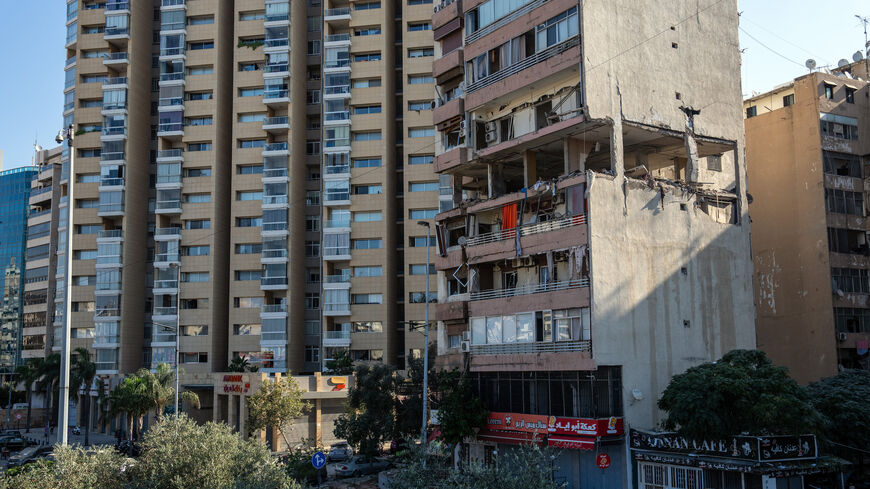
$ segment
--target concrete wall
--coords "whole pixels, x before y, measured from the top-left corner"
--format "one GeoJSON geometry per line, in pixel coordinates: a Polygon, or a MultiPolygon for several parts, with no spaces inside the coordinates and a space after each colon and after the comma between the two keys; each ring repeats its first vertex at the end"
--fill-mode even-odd
{"type": "Polygon", "coordinates": [[[673,376],[701,363],[715,360],[734,348],[750,349],[755,347],[754,315],[748,223],[740,225],[718,223],[695,206],[695,195],[675,187],[664,185],[664,201],[658,188],[650,189],[644,181],[628,180],[624,184],[618,179],[590,173],[589,208],[590,259],[592,270],[592,356],[597,365],[622,365],[623,398],[627,422],[632,426],[654,427],[664,418],[656,406],[657,399],[673,376]],[[631,395],[634,388],[641,391],[643,399],[636,402],[631,395]]]}

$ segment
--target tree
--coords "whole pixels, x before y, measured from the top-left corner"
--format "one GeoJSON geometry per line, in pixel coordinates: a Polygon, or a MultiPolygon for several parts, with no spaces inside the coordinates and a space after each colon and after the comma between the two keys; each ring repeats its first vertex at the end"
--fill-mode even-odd
{"type": "Polygon", "coordinates": [[[260,368],[256,365],[250,364],[247,358],[236,355],[233,359],[229,364],[227,368],[227,372],[236,372],[240,373],[245,372],[257,372],[260,368]]]}
{"type": "MultiPolygon", "coordinates": [[[[862,370],[845,370],[836,375],[811,384],[807,388],[813,405],[827,420],[822,432],[824,440],[838,444],[865,449],[870,446],[870,396],[870,372],[862,370]]],[[[836,445],[828,448],[843,456],[858,460],[859,464],[864,461],[860,451],[848,449],[844,450],[836,445]]]]}
{"type": "Polygon", "coordinates": [[[684,436],[694,439],[724,438],[742,433],[759,435],[770,434],[799,434],[817,431],[822,419],[811,403],[807,391],[788,376],[786,368],[773,365],[763,352],[756,350],[733,350],[716,362],[699,365],[673,377],[658,403],[659,408],[667,412],[667,418],[663,424],[666,429],[677,429],[684,436]]]}
{"type": "Polygon", "coordinates": [[[466,437],[476,435],[476,430],[484,427],[487,420],[488,413],[481,400],[473,393],[469,379],[456,369],[449,372],[444,371],[439,374],[437,387],[438,393],[438,398],[435,404],[438,409],[439,426],[440,432],[438,439],[450,445],[454,445],[460,442],[466,437]]]}
{"type": "Polygon", "coordinates": [[[349,375],[354,373],[354,362],[348,350],[343,349],[337,351],[334,355],[334,357],[326,362],[326,367],[328,372],[333,375],[349,375]]]}
{"type": "MultiPolygon", "coordinates": [[[[165,363],[160,363],[155,367],[154,372],[147,369],[141,369],[137,372],[133,374],[142,379],[146,387],[145,392],[148,400],[149,408],[153,407],[156,412],[156,417],[159,422],[167,405],[174,404],[175,390],[174,384],[175,380],[175,372],[169,364],[165,363]]],[[[189,391],[184,391],[179,393],[179,402],[182,403],[186,401],[190,403],[196,408],[200,409],[200,399],[196,393],[189,391]]],[[[183,370],[178,373],[183,375],[183,370]]]]}
{"type": "MultiPolygon", "coordinates": [[[[396,384],[397,401],[396,406],[396,425],[394,437],[396,439],[405,436],[415,438],[419,437],[422,421],[423,366],[422,358],[411,358],[409,362],[409,367],[406,375],[402,376],[397,373],[396,384]]],[[[436,381],[434,373],[430,368],[429,382],[431,387],[435,385],[436,381]]],[[[434,361],[429,363],[434,366],[434,361]]]]}
{"type": "Polygon", "coordinates": [[[109,397],[110,408],[109,412],[111,416],[116,416],[122,414],[126,415],[126,422],[125,431],[129,440],[133,440],[134,428],[138,428],[138,420],[150,409],[151,405],[148,396],[148,387],[144,379],[136,375],[125,377],[112,391],[109,397]]]}
{"type": "Polygon", "coordinates": [[[97,374],[97,364],[91,361],[91,353],[87,348],[79,347],[74,350],[70,373],[70,386],[73,393],[78,393],[79,389],[84,389],[84,400],[85,432],[85,446],[90,445],[91,440],[90,436],[91,426],[91,387],[97,374]]]}
{"type": "Polygon", "coordinates": [[[40,358],[33,358],[23,365],[18,366],[15,370],[15,374],[19,381],[24,384],[26,395],[26,401],[28,405],[26,417],[26,430],[30,432],[32,405],[32,396],[34,384],[38,379],[40,375],[39,368],[39,363],[43,360],[40,358]]]}
{"type": "Polygon", "coordinates": [[[283,438],[286,447],[291,445],[286,437],[286,427],[310,408],[310,403],[302,400],[303,391],[289,374],[273,381],[264,380],[258,392],[248,398],[248,419],[247,423],[249,434],[270,427],[276,427],[283,438]]]}
{"type": "Polygon", "coordinates": [[[53,353],[42,359],[38,364],[38,370],[39,374],[37,384],[37,388],[45,391],[45,398],[46,404],[45,408],[46,426],[48,428],[51,419],[57,419],[57,396],[53,395],[55,391],[55,387],[58,383],[60,378],[60,365],[61,361],[59,353],[53,353]]]}
{"type": "Polygon", "coordinates": [[[0,489],[44,489],[48,487],[62,487],[66,489],[111,489],[131,487],[130,462],[109,447],[99,447],[87,449],[59,445],[54,448],[55,462],[41,460],[14,475],[9,474],[0,480],[0,489]]]}
{"type": "Polygon", "coordinates": [[[344,413],[336,419],[334,433],[340,438],[346,439],[349,444],[357,448],[363,455],[372,456],[378,454],[384,441],[391,440],[395,432],[396,380],[393,367],[379,363],[356,366],[354,386],[349,390],[344,413]]]}

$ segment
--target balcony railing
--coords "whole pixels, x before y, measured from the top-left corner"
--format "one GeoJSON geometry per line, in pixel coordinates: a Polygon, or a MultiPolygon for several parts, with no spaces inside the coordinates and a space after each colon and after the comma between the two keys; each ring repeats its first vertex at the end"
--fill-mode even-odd
{"type": "Polygon", "coordinates": [[[183,131],[183,126],[181,122],[176,123],[167,123],[159,124],[158,128],[158,132],[179,132],[183,131]]]}
{"type": "Polygon", "coordinates": [[[95,310],[94,316],[99,318],[110,317],[115,317],[120,316],[120,308],[103,308],[101,309],[99,308],[95,310]]]}
{"type": "Polygon", "coordinates": [[[184,72],[175,72],[173,73],[162,73],[160,76],[160,81],[175,81],[184,79],[184,72]]]}
{"type": "Polygon", "coordinates": [[[105,36],[129,35],[129,27],[106,27],[104,33],[105,36]]]}
{"type": "Polygon", "coordinates": [[[267,22],[285,21],[289,20],[289,13],[277,13],[275,14],[266,14],[264,21],[267,22]]]}
{"type": "Polygon", "coordinates": [[[350,331],[325,331],[325,339],[340,340],[350,340],[350,331]]]}
{"type": "MultiPolygon", "coordinates": [[[[120,265],[122,261],[122,257],[115,255],[109,255],[105,256],[98,256],[96,260],[96,265],[120,265]]],[[[116,289],[115,284],[102,284],[98,283],[97,286],[97,290],[118,290],[120,287],[120,283],[116,289]],[[103,285],[104,285],[108,288],[102,288],[103,285]]]]}
{"type": "Polygon", "coordinates": [[[348,121],[350,118],[350,111],[334,111],[332,112],[324,112],[324,121],[348,121]]]}
{"type": "Polygon", "coordinates": [[[162,0],[161,6],[165,7],[176,6],[180,6],[185,5],[185,0],[162,0]]]}
{"type": "Polygon", "coordinates": [[[324,39],[325,42],[335,42],[350,41],[350,35],[348,32],[343,34],[338,34],[326,35],[324,39]]]}
{"type": "Polygon", "coordinates": [[[326,18],[327,17],[344,16],[350,15],[350,8],[346,7],[344,8],[340,8],[326,9],[324,14],[326,18]]]}
{"type": "Polygon", "coordinates": [[[156,307],[156,305],[153,309],[152,315],[157,316],[168,316],[177,315],[177,307],[156,307]]]}
{"type": "Polygon", "coordinates": [[[181,200],[168,200],[166,201],[156,201],[156,210],[172,210],[181,208],[181,200]]]}
{"type": "Polygon", "coordinates": [[[285,125],[289,124],[289,119],[286,115],[281,117],[269,117],[265,118],[263,122],[263,126],[281,125],[285,125]]]}
{"type": "Polygon", "coordinates": [[[350,311],[350,303],[325,303],[323,306],[323,310],[328,312],[343,311],[350,311]]]}
{"type": "Polygon", "coordinates": [[[550,353],[573,352],[586,352],[591,351],[591,341],[587,340],[577,340],[575,341],[543,342],[517,343],[478,345],[471,345],[471,353],[483,355],[520,354],[529,353],[550,353]]]}
{"type": "Polygon", "coordinates": [[[155,228],[155,236],[173,236],[177,235],[180,236],[181,232],[181,227],[170,227],[166,228],[155,228]]]}
{"type": "Polygon", "coordinates": [[[102,135],[126,135],[126,126],[115,126],[113,127],[104,127],[102,130],[102,135]]]}
{"type": "Polygon", "coordinates": [[[274,195],[270,196],[264,195],[262,198],[262,205],[273,205],[286,204],[288,203],[288,199],[287,195],[274,195]]]}
{"type": "Polygon", "coordinates": [[[123,161],[125,158],[125,152],[110,152],[108,153],[101,153],[100,157],[101,161],[123,161]]]}
{"type": "Polygon", "coordinates": [[[98,213],[115,213],[124,211],[124,205],[120,203],[114,203],[110,204],[100,204],[98,209],[98,213]]]}
{"type": "Polygon", "coordinates": [[[264,169],[262,178],[276,178],[285,177],[289,174],[287,168],[275,168],[273,169],[264,169]]]}
{"type": "Polygon", "coordinates": [[[576,36],[563,42],[540,51],[510,66],[489,75],[468,85],[466,92],[470,93],[486,87],[511,76],[530,67],[562,53],[578,45],[580,41],[579,36],[576,36]]]}
{"type": "Polygon", "coordinates": [[[330,165],[324,167],[326,171],[326,174],[332,175],[337,174],[344,174],[350,172],[350,165],[330,165]]]}
{"type": "Polygon", "coordinates": [[[351,277],[349,273],[342,273],[344,274],[328,275],[325,278],[325,283],[344,283],[349,282],[351,277]]]}
{"type": "Polygon", "coordinates": [[[264,286],[287,285],[287,277],[261,277],[261,285],[264,286]]]}
{"type": "Polygon", "coordinates": [[[327,60],[324,65],[325,68],[334,68],[349,67],[350,59],[338,59],[336,60],[327,60]]]}
{"type": "Polygon", "coordinates": [[[160,56],[169,56],[184,55],[184,47],[174,47],[172,48],[165,48],[160,50],[160,56]]]}
{"type": "Polygon", "coordinates": [[[287,249],[263,249],[261,252],[261,258],[287,258],[287,249]]]}
{"type": "Polygon", "coordinates": [[[262,225],[262,231],[286,231],[288,228],[288,224],[285,222],[273,222],[267,223],[263,222],[262,225]]]}
{"type": "Polygon", "coordinates": [[[264,91],[264,99],[281,99],[289,97],[289,91],[285,89],[280,89],[276,90],[268,90],[264,91]]]}
{"type": "Polygon", "coordinates": [[[324,95],[339,95],[350,94],[350,85],[337,85],[335,86],[330,86],[324,87],[324,95]]]}
{"type": "Polygon", "coordinates": [[[114,77],[112,78],[106,78],[103,82],[103,86],[112,85],[122,85],[127,83],[127,78],[125,77],[114,77]]]}
{"type": "Polygon", "coordinates": [[[128,10],[129,8],[129,0],[107,0],[105,8],[107,11],[128,10]]]}
{"type": "Polygon", "coordinates": [[[325,228],[345,228],[350,227],[351,222],[349,217],[344,219],[333,219],[325,221],[325,228]]]}
{"type": "Polygon", "coordinates": [[[178,280],[155,280],[153,287],[155,289],[178,289],[178,280]]]}
{"type": "Polygon", "coordinates": [[[171,106],[179,106],[183,105],[183,97],[169,97],[165,98],[159,98],[158,105],[162,107],[171,106]]]}
{"type": "Polygon", "coordinates": [[[288,142],[279,142],[277,143],[269,143],[265,145],[263,150],[264,152],[277,151],[288,151],[288,142]]]}
{"type": "Polygon", "coordinates": [[[526,295],[558,291],[579,288],[588,287],[589,283],[587,278],[578,279],[563,281],[552,282],[544,284],[525,285],[512,288],[496,289],[469,293],[470,300],[475,301],[479,300],[498,299],[526,295]]]}
{"type": "Polygon", "coordinates": [[[178,158],[182,157],[183,153],[182,149],[171,149],[169,150],[158,150],[157,159],[169,158],[178,158]]]}
{"type": "Polygon", "coordinates": [[[52,192],[52,186],[48,186],[40,188],[31,190],[30,196],[32,197],[38,195],[48,192],[52,192]]]}
{"type": "Polygon", "coordinates": [[[103,230],[98,233],[98,239],[101,238],[109,239],[112,238],[122,238],[122,230],[118,229],[114,229],[112,230],[103,230]]]}
{"type": "Polygon", "coordinates": [[[106,187],[117,186],[124,186],[124,178],[101,178],[100,182],[100,186],[106,187]]]}
{"type": "Polygon", "coordinates": [[[186,25],[184,22],[169,22],[167,23],[161,24],[161,31],[171,31],[184,30],[186,25]]]}
{"type": "Polygon", "coordinates": [[[176,251],[175,253],[159,253],[155,254],[154,262],[179,262],[179,255],[176,251]]]}
{"type": "Polygon", "coordinates": [[[115,61],[124,61],[128,60],[128,52],[117,52],[115,53],[108,53],[102,56],[104,60],[115,61]]]}
{"type": "Polygon", "coordinates": [[[261,313],[287,313],[287,308],[286,304],[265,304],[261,306],[261,313]]]}
{"type": "Polygon", "coordinates": [[[181,174],[176,174],[174,175],[157,175],[156,183],[160,184],[181,183],[182,179],[181,174]]]}
{"type": "Polygon", "coordinates": [[[336,256],[346,256],[350,255],[350,247],[324,247],[323,252],[325,257],[336,256]]]}
{"type": "Polygon", "coordinates": [[[514,229],[500,230],[471,237],[467,239],[466,246],[473,246],[491,243],[509,239],[514,239],[518,229],[521,237],[557,230],[586,223],[586,215],[577,215],[555,220],[538,223],[527,224],[514,229]]]}
{"type": "Polygon", "coordinates": [[[277,39],[265,39],[264,44],[266,48],[272,47],[276,47],[289,46],[289,38],[279,38],[277,39]]]}
{"type": "Polygon", "coordinates": [[[75,63],[76,63],[77,59],[76,55],[66,59],[65,64],[66,68],[67,67],[75,63]]]}
{"type": "Polygon", "coordinates": [[[117,363],[115,362],[95,362],[97,372],[98,371],[107,371],[118,370],[117,363]]]}

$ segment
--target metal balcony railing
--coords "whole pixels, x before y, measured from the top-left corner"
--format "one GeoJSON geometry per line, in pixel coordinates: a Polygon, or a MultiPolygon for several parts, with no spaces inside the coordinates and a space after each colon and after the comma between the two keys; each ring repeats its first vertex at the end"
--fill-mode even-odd
{"type": "Polygon", "coordinates": [[[350,41],[350,33],[345,33],[343,34],[338,34],[326,35],[324,39],[325,42],[335,42],[350,41]]]}
{"type": "Polygon", "coordinates": [[[286,115],[281,117],[269,117],[265,118],[263,122],[263,126],[281,125],[285,125],[289,124],[289,119],[286,115]]]}
{"type": "Polygon", "coordinates": [[[103,85],[104,87],[110,85],[122,85],[127,83],[127,78],[125,77],[115,77],[111,78],[107,78],[103,81],[103,85]]]}
{"type": "Polygon", "coordinates": [[[263,150],[264,152],[275,151],[288,151],[288,142],[279,142],[277,143],[269,143],[264,146],[263,150]]]}
{"type": "Polygon", "coordinates": [[[183,47],[175,47],[171,48],[165,48],[160,50],[160,56],[168,56],[183,55],[185,48],[183,47]]]}
{"type": "Polygon", "coordinates": [[[504,16],[484,27],[472,33],[465,38],[465,46],[493,32],[503,26],[530,12],[547,2],[549,0],[536,0],[521,6],[504,16]]]}
{"type": "Polygon", "coordinates": [[[522,71],[532,66],[562,53],[574,47],[579,45],[580,41],[579,35],[538,52],[514,64],[487,76],[468,85],[466,92],[470,93],[486,87],[522,71]]]}
{"type": "Polygon", "coordinates": [[[324,95],[337,95],[350,94],[350,85],[337,85],[335,86],[330,86],[324,87],[324,95]]]}
{"type": "Polygon", "coordinates": [[[40,188],[36,189],[32,189],[30,195],[32,197],[38,195],[43,194],[47,192],[51,192],[53,187],[51,186],[47,186],[40,188]]]}
{"type": "Polygon", "coordinates": [[[98,238],[122,238],[122,230],[118,229],[114,229],[112,230],[103,230],[98,233],[98,238]]]}
{"type": "Polygon", "coordinates": [[[105,36],[129,35],[129,27],[106,27],[104,33],[105,36]]]}
{"type": "Polygon", "coordinates": [[[101,178],[100,182],[100,186],[106,187],[119,186],[124,186],[124,178],[120,178],[104,177],[106,178],[101,178]]]}
{"type": "Polygon", "coordinates": [[[349,59],[338,59],[336,60],[329,60],[325,61],[324,66],[326,68],[336,68],[349,67],[350,61],[349,59]]]}
{"type": "Polygon", "coordinates": [[[158,159],[167,158],[177,158],[182,157],[183,153],[182,149],[171,149],[169,150],[158,150],[157,157],[158,159]]]}
{"type": "Polygon", "coordinates": [[[103,135],[126,135],[126,126],[113,126],[111,127],[105,127],[101,130],[103,135]]]}
{"type": "Polygon", "coordinates": [[[498,299],[526,295],[558,291],[579,288],[588,287],[589,283],[587,278],[578,279],[563,281],[552,282],[544,284],[525,285],[512,288],[487,290],[476,292],[471,292],[469,295],[471,301],[498,299]]]}
{"type": "Polygon", "coordinates": [[[340,340],[350,340],[350,331],[325,331],[325,339],[340,340]]]}
{"type": "Polygon", "coordinates": [[[162,0],[161,6],[165,7],[176,6],[180,6],[185,5],[185,0],[162,0]]]}
{"type": "Polygon", "coordinates": [[[346,121],[350,119],[350,111],[333,111],[331,112],[324,112],[324,121],[346,121]]]}
{"type": "Polygon", "coordinates": [[[495,344],[483,345],[471,345],[471,353],[483,355],[518,354],[529,353],[550,353],[573,352],[586,352],[591,351],[591,340],[577,340],[575,341],[545,342],[521,343],[495,344]]]}
{"type": "Polygon", "coordinates": [[[157,201],[156,204],[156,209],[161,210],[180,209],[181,205],[181,201],[180,200],[157,201]]]}
{"type": "Polygon", "coordinates": [[[280,99],[289,97],[289,91],[285,89],[280,89],[276,90],[265,90],[263,94],[264,99],[280,99]]]}
{"type": "Polygon", "coordinates": [[[183,126],[181,122],[176,123],[167,123],[159,124],[158,128],[158,132],[179,132],[183,131],[183,126]]]}
{"type": "Polygon", "coordinates": [[[510,239],[515,239],[518,229],[521,237],[557,230],[586,223],[586,215],[577,215],[555,220],[538,223],[527,224],[514,229],[500,230],[471,237],[467,239],[466,246],[475,246],[510,239]]]}
{"type": "Polygon", "coordinates": [[[289,46],[289,38],[278,38],[276,39],[265,39],[264,44],[266,48],[272,47],[276,47],[289,46]]]}
{"type": "Polygon", "coordinates": [[[286,304],[265,304],[261,306],[261,313],[287,313],[287,308],[286,304]]]}

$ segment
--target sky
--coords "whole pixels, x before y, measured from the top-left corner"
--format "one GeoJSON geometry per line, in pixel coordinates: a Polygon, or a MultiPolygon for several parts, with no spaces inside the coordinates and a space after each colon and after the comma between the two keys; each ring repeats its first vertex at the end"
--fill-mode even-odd
{"type": "MultiPolygon", "coordinates": [[[[7,73],[0,78],[0,149],[3,153],[3,169],[31,164],[34,138],[45,148],[55,146],[54,137],[62,124],[64,47],[65,35],[65,0],[31,0],[22,2],[11,2],[0,16],[0,65],[7,73]]],[[[741,17],[740,47],[743,51],[743,93],[747,98],[754,92],[761,93],[808,72],[803,63],[810,58],[815,59],[818,66],[835,66],[840,58],[851,59],[853,52],[862,49],[864,42],[863,28],[854,15],[870,16],[870,3],[866,0],[839,0],[833,3],[827,0],[738,0],[741,17]]],[[[683,0],[704,5],[716,0],[683,0]]]]}

